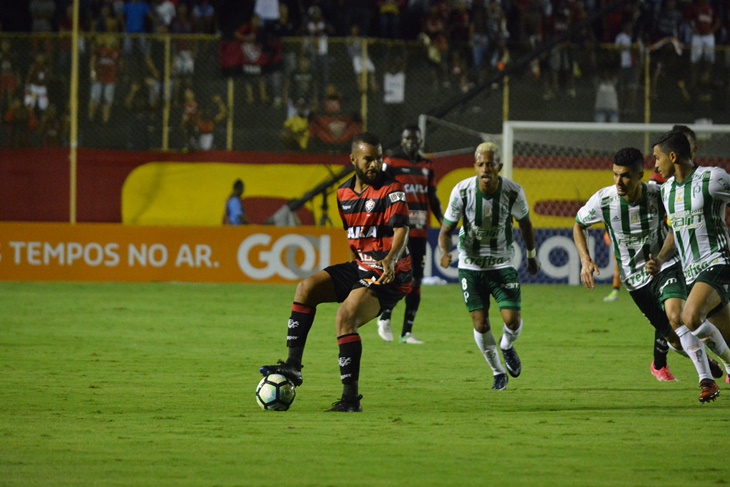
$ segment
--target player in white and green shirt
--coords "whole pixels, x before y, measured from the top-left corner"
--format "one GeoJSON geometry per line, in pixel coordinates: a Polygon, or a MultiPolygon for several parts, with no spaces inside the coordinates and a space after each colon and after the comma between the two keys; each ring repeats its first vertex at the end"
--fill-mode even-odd
{"type": "Polygon", "coordinates": [[[462,220],[462,226],[459,232],[458,257],[458,272],[465,302],[473,323],[475,341],[493,371],[494,377],[493,390],[506,390],[507,376],[499,358],[489,319],[490,296],[494,296],[499,306],[504,325],[500,345],[507,370],[514,378],[521,374],[521,362],[513,345],[522,331],[520,284],[518,274],[511,262],[514,254],[513,241],[513,219],[517,220],[527,248],[527,261],[529,274],[536,275],[540,268],[536,255],[534,234],[525,195],[521,186],[498,175],[502,167],[498,146],[492,143],[482,143],[476,149],[474,167],[477,175],[460,182],[453,188],[438,239],[442,267],[447,268],[451,263],[452,232],[462,220]]]}
{"type": "MultiPolygon", "coordinates": [[[[596,192],[578,212],[573,230],[574,239],[582,262],[581,277],[582,284],[590,290],[594,287],[593,275],[601,273],[589,254],[584,230],[594,224],[601,223],[605,225],[611,241],[622,281],[636,304],[656,331],[657,336],[665,338],[675,351],[684,350],[696,367],[700,381],[707,389],[700,397],[701,402],[713,400],[718,389],[713,379],[709,361],[703,343],[683,326],[679,318],[687,293],[680,266],[676,257],[664,262],[656,279],[648,272],[647,265],[652,255],[658,254],[668,233],[665,222],[665,213],[661,202],[659,186],[642,183],[644,155],[636,148],[624,148],[615,153],[613,168],[614,185],[606,187],[596,192]]],[[[656,347],[653,361],[650,370],[659,381],[676,381],[666,365],[666,354],[657,353],[656,347]]],[[[717,367],[717,376],[723,372],[717,367]]]]}
{"type": "Polygon", "coordinates": [[[682,321],[699,339],[708,338],[707,343],[714,345],[713,351],[724,360],[726,371],[730,374],[730,350],[727,345],[730,333],[730,240],[724,220],[727,204],[730,200],[730,176],[721,168],[696,166],[692,160],[690,143],[682,132],[672,131],[661,136],[652,145],[656,168],[667,180],[662,187],[662,201],[667,213],[672,232],[665,245],[652,264],[653,270],[661,265],[667,255],[676,248],[679,254],[689,291],[687,301],[682,312],[682,321]]]}

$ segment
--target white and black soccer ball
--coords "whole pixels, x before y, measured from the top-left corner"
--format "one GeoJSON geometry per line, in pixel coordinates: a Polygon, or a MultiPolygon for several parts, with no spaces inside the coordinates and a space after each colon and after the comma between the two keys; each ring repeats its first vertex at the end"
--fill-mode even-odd
{"type": "Polygon", "coordinates": [[[280,374],[269,374],[260,381],[256,389],[256,400],[259,406],[265,410],[270,410],[283,411],[288,410],[295,398],[296,394],[296,389],[293,383],[284,376],[280,374]]]}

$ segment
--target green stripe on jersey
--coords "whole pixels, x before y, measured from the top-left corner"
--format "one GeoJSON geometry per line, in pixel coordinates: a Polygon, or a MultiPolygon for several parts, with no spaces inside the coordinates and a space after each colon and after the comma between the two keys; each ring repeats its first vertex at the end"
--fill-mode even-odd
{"type": "MultiPolygon", "coordinates": [[[[651,216],[649,213],[649,206],[650,208],[649,199],[647,193],[647,188],[643,182],[643,192],[638,204],[639,208],[639,225],[640,225],[642,234],[646,235],[651,232],[650,223],[651,216]]],[[[648,261],[651,250],[651,243],[647,240],[642,247],[641,253],[642,252],[644,260],[648,261]]],[[[661,206],[660,202],[659,206],[661,206]]]]}
{"type": "MultiPolygon", "coordinates": [[[[700,257],[700,251],[695,228],[690,228],[687,230],[688,234],[689,245],[692,253],[693,259],[698,260],[700,257]]],[[[691,178],[685,181],[683,192],[684,192],[683,199],[683,204],[685,212],[691,213],[692,207],[692,189],[691,178]]]]}
{"type": "MultiPolygon", "coordinates": [[[[668,212],[671,216],[676,214],[676,207],[675,203],[677,186],[676,188],[676,182],[673,182],[671,187],[667,198],[668,208],[668,212]]],[[[677,247],[680,255],[685,255],[686,251],[683,240],[681,238],[680,232],[675,228],[677,227],[672,226],[672,230],[674,234],[675,238],[675,244],[677,247]]]]}
{"type": "MultiPolygon", "coordinates": [[[[620,197],[619,200],[619,207],[622,232],[626,235],[631,235],[629,205],[624,198],[620,197]]],[[[628,263],[631,273],[636,272],[636,254],[635,250],[631,248],[626,248],[629,258],[628,263]]]]}
{"type": "MultiPolygon", "coordinates": [[[[482,227],[483,217],[483,203],[484,197],[479,187],[479,179],[475,177],[475,207],[474,226],[479,229],[483,228],[482,227]]],[[[481,243],[479,239],[475,239],[473,243],[473,250],[478,253],[481,243]]]]}
{"type": "Polygon", "coordinates": [[[604,198],[601,202],[601,210],[604,224],[606,229],[609,233],[610,239],[613,245],[614,256],[617,262],[621,262],[620,250],[617,243],[618,240],[615,233],[611,220],[609,198],[604,198]]]}

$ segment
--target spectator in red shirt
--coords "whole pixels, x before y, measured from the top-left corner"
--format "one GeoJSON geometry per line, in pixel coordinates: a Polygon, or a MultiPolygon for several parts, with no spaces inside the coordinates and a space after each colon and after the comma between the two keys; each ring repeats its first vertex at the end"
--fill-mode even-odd
{"type": "Polygon", "coordinates": [[[263,76],[263,69],[268,62],[265,47],[266,37],[261,25],[261,20],[258,16],[253,15],[250,21],[241,26],[235,34],[236,39],[241,41],[241,47],[244,57],[243,71],[244,77],[247,103],[251,105],[254,101],[253,88],[253,83],[258,86],[260,101],[264,104],[268,104],[269,100],[265,78],[263,76]]]}
{"type": "Polygon", "coordinates": [[[90,98],[88,110],[88,120],[93,123],[99,105],[103,96],[102,111],[102,123],[106,124],[109,120],[114,99],[117,82],[117,71],[121,55],[118,45],[117,38],[111,35],[106,35],[100,38],[99,46],[95,50],[91,57],[90,63],[91,75],[91,81],[90,98]]]}

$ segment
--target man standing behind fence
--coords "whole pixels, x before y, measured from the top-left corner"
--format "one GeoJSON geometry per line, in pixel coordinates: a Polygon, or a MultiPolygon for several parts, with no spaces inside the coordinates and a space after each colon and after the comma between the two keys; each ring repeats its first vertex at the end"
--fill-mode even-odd
{"type": "Polygon", "coordinates": [[[241,179],[237,179],[234,183],[233,187],[233,191],[229,197],[226,204],[224,219],[224,225],[239,225],[248,224],[249,222],[245,214],[242,202],[242,197],[244,190],[244,184],[241,179]]]}
{"type": "MultiPolygon", "coordinates": [[[[441,226],[444,217],[437,195],[431,161],[420,155],[422,140],[420,129],[414,125],[409,125],[402,131],[401,150],[385,158],[383,167],[387,175],[404,185],[409,212],[410,225],[408,247],[413,265],[413,280],[411,290],[405,298],[406,307],[400,340],[402,344],[424,344],[411,333],[420,302],[420,286],[423,278],[427,241],[427,230],[429,219],[429,207],[441,226]]],[[[393,340],[391,321],[392,309],[385,309],[378,320],[378,333],[383,340],[389,342],[393,340]]]]}

